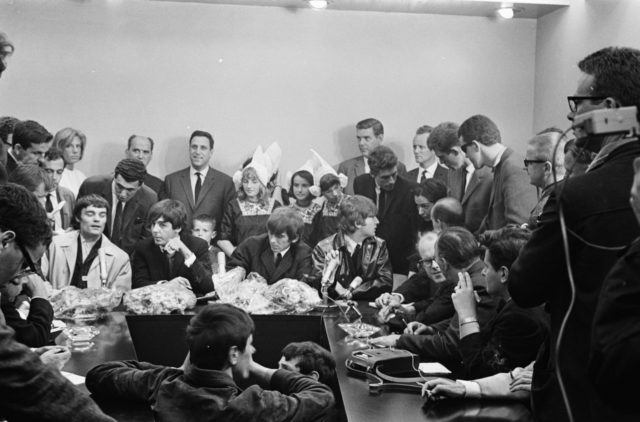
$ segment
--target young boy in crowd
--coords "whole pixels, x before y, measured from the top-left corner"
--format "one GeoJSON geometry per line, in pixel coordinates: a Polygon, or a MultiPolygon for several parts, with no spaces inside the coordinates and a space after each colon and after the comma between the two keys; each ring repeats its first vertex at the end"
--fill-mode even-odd
{"type": "Polygon", "coordinates": [[[218,261],[218,253],[222,251],[221,249],[216,246],[216,239],[217,233],[215,229],[216,225],[216,220],[208,214],[202,214],[193,218],[192,225],[192,235],[206,241],[209,246],[208,250],[211,266],[212,274],[218,274],[220,267],[218,261]]]}

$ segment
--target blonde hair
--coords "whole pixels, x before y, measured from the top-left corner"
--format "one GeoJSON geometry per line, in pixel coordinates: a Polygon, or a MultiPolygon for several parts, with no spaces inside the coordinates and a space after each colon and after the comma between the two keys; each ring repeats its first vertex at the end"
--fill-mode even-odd
{"type": "MultiPolygon", "coordinates": [[[[250,167],[246,167],[246,168],[242,170],[242,176],[241,181],[243,182],[248,179],[255,179],[259,184],[258,204],[264,206],[269,205],[270,193],[266,186],[260,181],[254,168],[250,167]]],[[[239,200],[247,201],[248,197],[245,191],[244,193],[243,183],[241,183],[238,189],[237,194],[239,200]]]]}
{"type": "Polygon", "coordinates": [[[84,133],[76,129],[68,127],[58,131],[55,135],[53,141],[52,146],[56,147],[64,151],[67,146],[77,137],[81,142],[81,151],[80,160],[82,159],[84,154],[86,143],[86,137],[84,133]]]}

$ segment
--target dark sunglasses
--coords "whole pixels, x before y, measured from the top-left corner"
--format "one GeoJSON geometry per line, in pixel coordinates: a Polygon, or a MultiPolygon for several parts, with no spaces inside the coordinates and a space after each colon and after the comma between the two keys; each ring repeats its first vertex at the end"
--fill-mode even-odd
{"type": "Polygon", "coordinates": [[[524,166],[527,167],[531,164],[534,163],[543,163],[547,162],[547,160],[535,159],[532,160],[524,159],[524,166]]]}
{"type": "Polygon", "coordinates": [[[606,99],[608,97],[598,96],[568,96],[567,98],[569,107],[571,112],[576,113],[579,105],[584,101],[601,101],[606,99]]]}

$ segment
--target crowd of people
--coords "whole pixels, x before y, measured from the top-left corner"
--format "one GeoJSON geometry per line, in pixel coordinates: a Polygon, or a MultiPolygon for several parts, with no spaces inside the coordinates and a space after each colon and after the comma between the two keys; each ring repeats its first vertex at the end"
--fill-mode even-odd
{"type": "MultiPolygon", "coordinates": [[[[124,144],[125,155],[110,174],[85,176],[76,166],[91,149],[91,141],[79,130],[67,127],[53,134],[36,121],[0,117],[0,273],[0,416],[13,420],[109,420],[91,400],[74,389],[50,364],[63,350],[47,345],[53,311],[47,300],[51,287],[134,289],[159,283],[174,283],[203,296],[214,290],[213,275],[235,267],[259,274],[269,285],[287,277],[305,282],[332,299],[373,301],[392,334],[372,339],[374,345],[410,350],[425,360],[443,362],[458,379],[436,379],[425,383],[423,393],[432,400],[450,397],[530,399],[537,420],[632,420],[639,415],[621,381],[638,373],[639,323],[637,255],[640,215],[640,144],[634,132],[596,136],[576,130],[574,140],[557,128],[543,129],[527,140],[525,156],[504,145],[499,128],[488,116],[477,114],[459,123],[420,124],[412,140],[416,168],[410,171],[384,142],[384,124],[369,117],[354,125],[360,155],[332,166],[316,152],[281,185],[277,184],[281,151],[277,144],[256,151],[232,177],[211,167],[215,141],[210,131],[194,130],[185,141],[190,166],[161,178],[146,172],[153,155],[154,139],[132,134],[124,144]]],[[[345,417],[335,405],[335,362],[329,352],[312,343],[293,344],[284,349],[279,370],[265,368],[252,360],[254,325],[247,313],[228,304],[208,305],[194,316],[187,329],[189,355],[181,368],[166,368],[139,362],[109,362],[90,370],[86,386],[97,396],[125,397],[149,403],[159,420],[249,419],[270,420],[333,420],[345,417]],[[237,384],[250,376],[257,384],[243,390],[237,384]]],[[[640,50],[613,47],[599,50],[580,61],[581,78],[574,96],[569,97],[569,120],[589,111],[640,105],[640,50]]],[[[14,46],[0,33],[0,75],[14,46]]]]}

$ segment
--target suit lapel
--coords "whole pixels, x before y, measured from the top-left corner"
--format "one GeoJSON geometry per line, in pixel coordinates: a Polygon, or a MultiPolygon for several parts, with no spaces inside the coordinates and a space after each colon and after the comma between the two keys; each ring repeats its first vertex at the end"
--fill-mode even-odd
{"type": "Polygon", "coordinates": [[[63,246],[64,255],[66,260],[70,276],[71,277],[73,275],[75,268],[77,253],[77,244],[79,233],[77,231],[77,235],[70,238],[68,243],[63,246]]]}
{"type": "Polygon", "coordinates": [[[120,229],[121,233],[125,233],[127,231],[128,227],[133,221],[136,214],[137,209],[139,205],[138,202],[138,195],[140,191],[139,189],[134,196],[126,203],[123,211],[122,222],[122,226],[120,229]]]}
{"type": "Polygon", "coordinates": [[[481,180],[482,180],[482,176],[483,175],[479,174],[479,170],[475,170],[468,185],[466,189],[463,197],[461,203],[464,204],[469,198],[474,189],[479,185],[481,180]]]}
{"type": "Polygon", "coordinates": [[[361,156],[356,160],[354,168],[355,173],[355,177],[365,173],[365,171],[364,158],[361,156]]]}
{"type": "Polygon", "coordinates": [[[462,185],[463,169],[454,169],[456,170],[450,169],[448,176],[448,183],[450,191],[450,196],[462,202],[463,192],[460,191],[461,183],[462,185]]]}
{"type": "Polygon", "coordinates": [[[187,168],[180,176],[179,181],[181,186],[188,201],[188,205],[192,211],[195,207],[193,194],[190,183],[190,168],[187,168]]]}
{"type": "Polygon", "coordinates": [[[195,205],[195,208],[197,208],[212,187],[214,182],[214,177],[213,170],[210,166],[207,172],[207,174],[203,182],[203,183],[199,196],[198,201],[195,205]]]}
{"type": "MultiPolygon", "coordinates": [[[[152,260],[151,258],[150,262],[151,264],[156,263],[162,263],[162,275],[167,274],[167,282],[173,278],[170,269],[167,256],[163,253],[161,249],[155,243],[151,242],[150,244],[152,260]]],[[[149,269],[150,274],[154,273],[159,272],[157,268],[152,268],[149,269]]]]}
{"type": "Polygon", "coordinates": [[[268,275],[275,275],[276,269],[274,263],[274,257],[273,253],[270,248],[267,240],[267,244],[260,256],[260,258],[263,264],[264,268],[266,268],[265,274],[265,278],[273,278],[268,275]]]}

